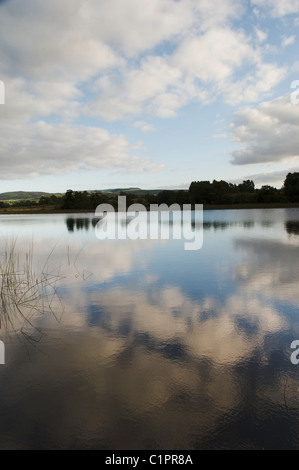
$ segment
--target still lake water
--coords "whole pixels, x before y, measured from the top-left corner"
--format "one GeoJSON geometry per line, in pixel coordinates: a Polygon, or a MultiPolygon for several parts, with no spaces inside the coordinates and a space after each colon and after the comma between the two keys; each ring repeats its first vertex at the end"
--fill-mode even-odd
{"type": "Polygon", "coordinates": [[[0,449],[147,449],[151,450],[236,449],[299,449],[299,367],[291,363],[291,343],[299,338],[299,209],[204,211],[203,246],[200,251],[184,251],[184,240],[122,240],[100,241],[95,237],[94,214],[0,216],[0,254],[3,258],[6,243],[15,238],[20,257],[33,250],[33,270],[53,280],[49,300],[50,307],[42,314],[25,306],[9,320],[1,318],[0,340],[5,343],[6,365],[0,365],[0,449]]]}

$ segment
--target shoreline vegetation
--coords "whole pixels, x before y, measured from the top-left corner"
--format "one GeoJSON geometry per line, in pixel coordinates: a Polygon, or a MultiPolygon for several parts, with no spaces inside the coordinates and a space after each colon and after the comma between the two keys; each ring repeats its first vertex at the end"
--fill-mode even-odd
{"type": "Polygon", "coordinates": [[[33,242],[24,252],[19,250],[17,243],[17,238],[11,240],[6,242],[0,253],[0,329],[4,329],[5,333],[8,335],[13,331],[33,343],[38,343],[42,335],[42,330],[34,324],[34,319],[36,315],[47,314],[51,314],[58,323],[61,319],[63,314],[64,308],[58,289],[58,282],[64,278],[60,272],[61,265],[55,270],[50,264],[51,257],[54,251],[54,248],[46,255],[43,263],[39,268],[35,264],[33,242]]]}
{"type": "Polygon", "coordinates": [[[116,212],[118,208],[118,196],[125,196],[127,208],[133,204],[140,204],[148,210],[154,205],[160,206],[164,204],[168,207],[176,204],[181,208],[185,205],[191,205],[192,209],[196,204],[203,205],[204,210],[246,209],[269,208],[299,208],[299,173],[288,173],[281,189],[266,185],[257,190],[252,180],[243,181],[240,185],[221,181],[193,181],[188,190],[142,190],[138,188],[121,189],[98,191],[79,191],[67,190],[65,194],[29,193],[8,193],[0,194],[0,214],[7,215],[16,214],[87,213],[94,212],[100,204],[110,204],[116,212]],[[9,200],[9,195],[15,195],[18,199],[9,200]]]}
{"type": "MultiPolygon", "coordinates": [[[[87,214],[95,212],[90,209],[56,209],[50,206],[42,206],[44,207],[29,208],[25,207],[21,209],[12,207],[5,209],[0,209],[0,215],[22,215],[29,214],[27,215],[50,214],[87,214]]],[[[280,209],[295,208],[299,208],[299,203],[262,203],[258,204],[213,204],[209,205],[203,204],[203,211],[212,210],[227,210],[262,209],[280,209]]]]}

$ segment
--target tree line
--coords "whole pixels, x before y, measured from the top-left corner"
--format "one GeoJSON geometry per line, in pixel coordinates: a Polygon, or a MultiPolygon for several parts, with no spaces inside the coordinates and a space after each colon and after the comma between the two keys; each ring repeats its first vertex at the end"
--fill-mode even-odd
{"type": "Polygon", "coordinates": [[[283,185],[280,189],[267,185],[262,186],[260,189],[255,188],[255,183],[251,180],[246,180],[239,184],[235,184],[224,181],[193,181],[188,190],[165,190],[161,191],[157,194],[144,194],[138,196],[132,192],[125,192],[114,193],[79,191],[67,190],[63,196],[49,195],[51,196],[42,196],[38,201],[30,200],[22,200],[9,204],[4,202],[0,202],[0,208],[17,207],[36,208],[58,210],[71,210],[94,211],[99,204],[108,203],[117,209],[118,203],[118,195],[125,195],[126,199],[127,207],[134,203],[138,203],[143,205],[149,209],[151,204],[164,204],[171,205],[175,203],[180,205],[187,204],[222,205],[257,204],[270,204],[299,203],[299,173],[289,173],[286,177],[283,185]]]}
{"type": "Polygon", "coordinates": [[[247,180],[240,184],[234,184],[223,181],[218,181],[214,180],[212,183],[208,181],[202,181],[192,182],[189,188],[190,203],[207,204],[231,204],[235,205],[242,204],[254,204],[299,203],[299,173],[289,173],[286,177],[282,188],[278,189],[269,185],[264,185],[259,189],[255,188],[255,183],[251,180],[247,180]]]}

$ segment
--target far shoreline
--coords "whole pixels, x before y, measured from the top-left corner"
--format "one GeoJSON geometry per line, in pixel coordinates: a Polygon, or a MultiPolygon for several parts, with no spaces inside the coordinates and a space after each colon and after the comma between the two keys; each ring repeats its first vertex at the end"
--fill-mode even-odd
{"type": "MultiPolygon", "coordinates": [[[[96,213],[92,210],[66,209],[58,209],[56,210],[50,207],[39,207],[35,209],[31,208],[15,208],[17,209],[11,208],[0,209],[0,215],[31,215],[38,214],[36,215],[49,214],[85,214],[96,213]]],[[[266,204],[265,202],[261,204],[218,204],[204,205],[203,208],[204,211],[213,210],[227,210],[262,209],[280,209],[299,208],[299,203],[272,203],[266,204]]]]}

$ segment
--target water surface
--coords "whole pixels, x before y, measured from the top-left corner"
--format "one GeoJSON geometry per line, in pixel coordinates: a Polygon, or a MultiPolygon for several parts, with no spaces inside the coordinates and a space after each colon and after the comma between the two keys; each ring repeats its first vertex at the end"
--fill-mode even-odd
{"type": "Polygon", "coordinates": [[[44,313],[22,306],[24,315],[16,314],[8,321],[2,318],[0,336],[6,347],[6,364],[0,366],[0,448],[47,449],[187,449],[299,449],[299,367],[290,362],[292,341],[299,339],[298,307],[299,303],[299,209],[243,210],[205,211],[204,216],[202,250],[184,251],[184,240],[97,240],[94,215],[12,215],[0,217],[0,254],[2,258],[11,240],[16,239],[16,250],[22,259],[33,250],[32,269],[52,280],[44,313]]]}

